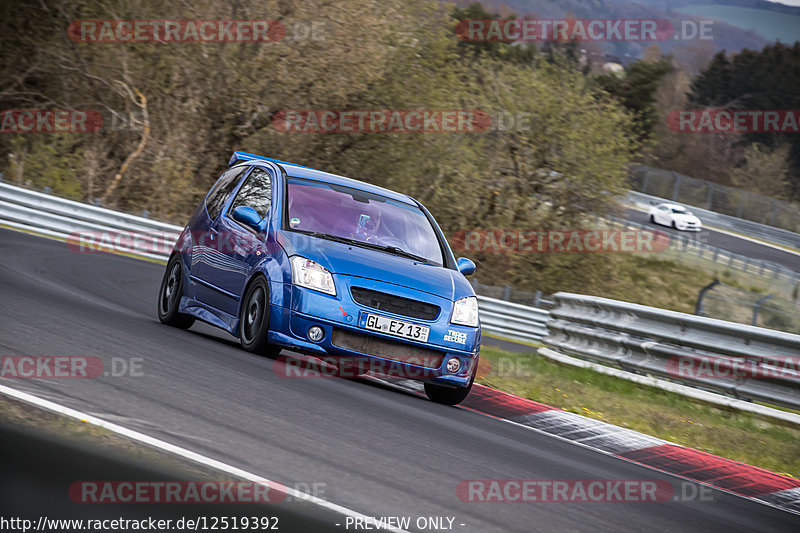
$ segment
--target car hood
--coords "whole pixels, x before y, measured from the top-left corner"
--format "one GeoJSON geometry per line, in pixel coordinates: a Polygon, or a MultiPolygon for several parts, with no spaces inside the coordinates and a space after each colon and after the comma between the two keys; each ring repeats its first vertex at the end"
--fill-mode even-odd
{"type": "Polygon", "coordinates": [[[292,231],[278,231],[278,240],[289,256],[300,255],[316,262],[334,274],[338,274],[375,280],[421,291],[453,301],[453,300],[475,294],[471,286],[460,272],[447,268],[423,263],[384,252],[315,237],[292,231]]]}
{"type": "Polygon", "coordinates": [[[695,215],[691,214],[680,214],[674,213],[673,218],[678,221],[699,223],[700,221],[695,215]]]}

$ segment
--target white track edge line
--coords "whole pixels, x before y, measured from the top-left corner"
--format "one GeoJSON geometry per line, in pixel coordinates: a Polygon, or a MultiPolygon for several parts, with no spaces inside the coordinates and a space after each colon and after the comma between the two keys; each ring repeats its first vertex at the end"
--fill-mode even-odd
{"type": "MultiPolygon", "coordinates": [[[[346,516],[364,519],[370,518],[363,514],[345,507],[297,490],[278,482],[273,481],[192,451],[101,419],[51,401],[43,399],[31,394],[0,384],[0,393],[54,412],[77,419],[113,432],[128,438],[174,454],[204,465],[271,488],[269,484],[280,485],[286,494],[302,500],[308,501],[319,506],[346,516]]],[[[399,533],[409,533],[403,529],[386,528],[383,530],[399,533]]]]}

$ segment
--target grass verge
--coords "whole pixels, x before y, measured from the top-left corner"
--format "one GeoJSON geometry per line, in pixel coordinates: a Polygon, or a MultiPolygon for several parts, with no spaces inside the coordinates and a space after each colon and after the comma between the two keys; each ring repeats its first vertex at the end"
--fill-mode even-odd
{"type": "Polygon", "coordinates": [[[800,477],[800,429],[771,422],[752,414],[728,410],[690,399],[677,394],[576,367],[561,365],[536,354],[534,348],[520,353],[513,353],[485,345],[481,350],[481,357],[491,365],[490,371],[477,381],[484,385],[622,427],[631,429],[675,443],[794,477],[800,477]]]}

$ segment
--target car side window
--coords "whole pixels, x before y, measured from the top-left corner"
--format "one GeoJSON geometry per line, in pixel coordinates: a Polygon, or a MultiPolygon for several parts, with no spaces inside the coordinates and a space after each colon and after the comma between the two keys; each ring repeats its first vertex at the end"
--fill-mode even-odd
{"type": "Polygon", "coordinates": [[[247,206],[252,208],[258,213],[261,218],[265,217],[271,205],[272,195],[272,183],[270,174],[264,169],[256,167],[251,173],[243,184],[230,208],[229,212],[232,213],[238,206],[247,206]]]}
{"type": "Polygon", "coordinates": [[[240,177],[247,167],[241,167],[230,169],[221,176],[206,198],[205,204],[209,216],[211,220],[216,219],[229,196],[236,186],[240,177]]]}

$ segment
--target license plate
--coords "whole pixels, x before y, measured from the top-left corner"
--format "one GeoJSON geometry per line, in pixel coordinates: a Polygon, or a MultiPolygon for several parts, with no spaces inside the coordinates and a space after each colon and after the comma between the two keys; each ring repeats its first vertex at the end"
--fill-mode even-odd
{"type": "Polygon", "coordinates": [[[359,326],[363,328],[413,340],[423,342],[427,342],[429,335],[430,327],[393,319],[379,315],[363,312],[359,315],[359,326]]]}

